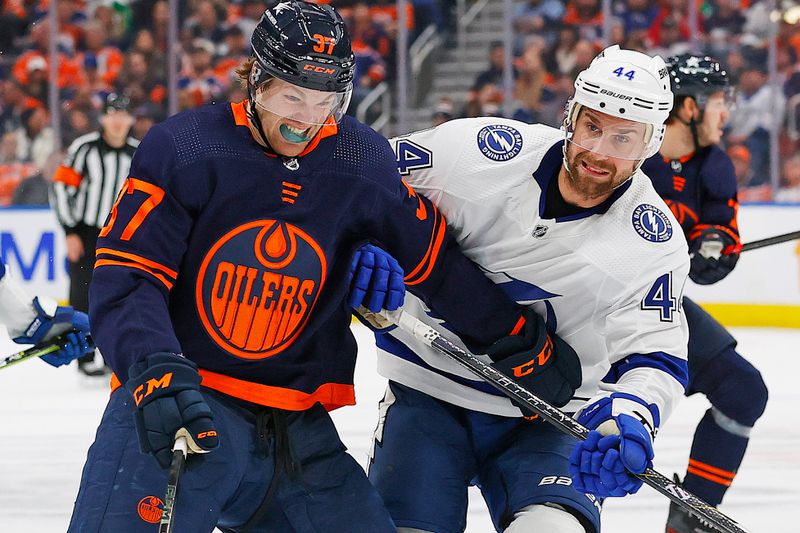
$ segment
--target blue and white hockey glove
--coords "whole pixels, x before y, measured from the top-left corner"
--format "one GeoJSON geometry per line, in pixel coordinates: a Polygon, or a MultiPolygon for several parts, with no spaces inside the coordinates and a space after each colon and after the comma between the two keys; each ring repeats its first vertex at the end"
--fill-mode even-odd
{"type": "Polygon", "coordinates": [[[169,468],[172,455],[172,447],[177,436],[185,436],[191,453],[207,453],[218,447],[219,441],[214,422],[214,415],[200,392],[201,379],[195,363],[174,353],[157,352],[130,366],[128,382],[124,386],[132,396],[136,405],[134,414],[136,426],[142,452],[152,454],[163,468],[169,468]]]}
{"type": "Polygon", "coordinates": [[[710,226],[701,231],[698,236],[690,241],[690,250],[691,260],[689,276],[691,280],[698,284],[705,285],[716,283],[726,277],[734,268],[739,258],[739,250],[736,240],[725,231],[715,226],[710,226]]]}
{"type": "Polygon", "coordinates": [[[369,244],[365,244],[354,253],[350,267],[350,292],[347,303],[354,309],[359,320],[373,330],[379,332],[388,332],[395,326],[383,322],[380,317],[375,315],[383,309],[390,311],[396,310],[403,305],[405,294],[404,271],[393,257],[387,252],[376,246],[369,244]]]}
{"type": "Polygon", "coordinates": [[[403,305],[405,293],[404,272],[395,259],[387,252],[371,244],[365,244],[356,251],[351,261],[350,272],[351,288],[348,303],[354,310],[362,306],[375,313],[383,309],[394,311],[403,305]]]}
{"type": "Polygon", "coordinates": [[[633,395],[625,393],[613,393],[595,401],[590,400],[577,418],[578,422],[592,430],[586,440],[578,443],[571,454],[569,469],[573,482],[573,486],[577,491],[592,494],[600,498],[623,496],[636,493],[644,483],[630,473],[642,474],[646,468],[651,467],[654,454],[652,441],[660,420],[657,407],[633,395]]]}
{"type": "Polygon", "coordinates": [[[95,348],[88,335],[89,331],[89,317],[84,313],[76,311],[70,306],[58,306],[54,303],[41,302],[37,296],[33,299],[32,306],[36,316],[21,335],[14,338],[14,342],[21,344],[41,344],[69,330],[74,330],[67,334],[67,343],[65,347],[55,352],[40,357],[46,362],[56,367],[68,364],[75,359],[92,352],[95,348]]]}
{"type": "Polygon", "coordinates": [[[493,361],[492,366],[544,400],[558,407],[564,406],[569,402],[582,380],[581,364],[577,354],[570,345],[553,333],[547,331],[544,320],[531,309],[525,309],[522,314],[526,321],[520,335],[510,335],[497,341],[488,348],[487,354],[493,361]]]}

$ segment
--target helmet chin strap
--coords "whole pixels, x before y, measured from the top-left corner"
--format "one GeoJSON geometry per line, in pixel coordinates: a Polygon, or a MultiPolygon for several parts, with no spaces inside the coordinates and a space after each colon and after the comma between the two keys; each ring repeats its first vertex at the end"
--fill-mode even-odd
{"type": "Polygon", "coordinates": [[[694,149],[695,153],[701,148],[697,126],[698,124],[702,123],[704,116],[704,109],[702,109],[697,101],[694,97],[690,97],[694,101],[697,106],[699,113],[698,119],[695,119],[693,114],[689,121],[684,121],[679,117],[675,116],[681,123],[689,127],[692,137],[694,149]]]}
{"type": "Polygon", "coordinates": [[[250,99],[246,108],[246,113],[248,118],[255,127],[263,145],[270,151],[274,152],[269,142],[266,134],[264,131],[262,122],[256,110],[255,97],[254,91],[250,90],[249,92],[250,99]]]}

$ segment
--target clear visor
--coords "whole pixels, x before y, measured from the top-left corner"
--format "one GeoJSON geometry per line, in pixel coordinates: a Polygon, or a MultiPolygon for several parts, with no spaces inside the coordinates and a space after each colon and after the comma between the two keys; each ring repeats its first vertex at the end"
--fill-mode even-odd
{"type": "Polygon", "coordinates": [[[352,92],[352,86],[344,92],[326,92],[300,87],[284,81],[273,78],[261,84],[255,91],[255,104],[260,109],[288,120],[291,126],[301,129],[324,125],[332,117],[338,123],[346,111],[352,92]]]}
{"type": "Polygon", "coordinates": [[[653,133],[653,127],[643,123],[622,119],[593,110],[582,108],[578,114],[576,121],[567,124],[567,140],[582,149],[604,157],[608,157],[626,160],[640,160],[645,158],[649,150],[649,143],[653,133]]]}
{"type": "Polygon", "coordinates": [[[736,108],[736,95],[733,88],[729,88],[724,91],[721,91],[710,96],[707,100],[704,107],[705,110],[713,110],[719,112],[725,112],[732,113],[736,108]]]}

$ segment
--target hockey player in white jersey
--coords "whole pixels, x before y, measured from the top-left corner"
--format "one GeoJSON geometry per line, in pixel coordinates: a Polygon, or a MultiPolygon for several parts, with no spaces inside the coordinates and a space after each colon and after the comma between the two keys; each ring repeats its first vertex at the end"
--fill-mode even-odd
{"type": "Polygon", "coordinates": [[[20,344],[38,344],[48,341],[61,334],[66,333],[66,345],[57,351],[40,357],[46,362],[56,367],[64,365],[79,357],[92,352],[95,348],[88,335],[89,331],[89,320],[85,313],[75,311],[69,306],[59,306],[53,301],[36,297],[31,298],[7,271],[4,263],[0,258],[0,325],[5,326],[11,339],[20,344]]]}
{"type": "MultiPolygon", "coordinates": [[[[380,372],[390,380],[374,439],[369,472],[401,533],[459,533],[465,529],[468,485],[479,486],[498,532],[584,533],[600,531],[599,499],[637,492],[642,482],[625,471],[641,472],[653,463],[652,439],[683,394],[687,379],[686,351],[688,335],[679,304],[690,264],[681,228],[639,167],[644,159],[658,152],[673,99],[663,60],[613,46],[602,52],[576,80],[576,92],[568,107],[563,130],[496,118],[463,119],[394,140],[400,171],[413,189],[434,201],[447,220],[462,249],[519,303],[528,306],[546,320],[547,328],[568,343],[580,355],[582,382],[573,395],[559,399],[537,381],[549,363],[546,349],[538,360],[523,362],[491,361],[522,384],[571,413],[594,432],[581,444],[521,409],[468,371],[397,328],[377,335],[380,372]]],[[[403,310],[444,331],[451,341],[464,345],[420,300],[408,293],[403,310]]],[[[525,337],[544,334],[526,327],[525,337]]]]}

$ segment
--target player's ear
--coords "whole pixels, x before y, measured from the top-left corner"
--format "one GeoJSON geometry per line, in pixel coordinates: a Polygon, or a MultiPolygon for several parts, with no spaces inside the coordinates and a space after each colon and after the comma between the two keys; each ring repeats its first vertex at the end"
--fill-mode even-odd
{"type": "Polygon", "coordinates": [[[699,106],[694,98],[689,97],[684,99],[683,104],[683,109],[685,110],[686,116],[687,121],[693,118],[695,120],[699,120],[701,114],[699,106]]]}

